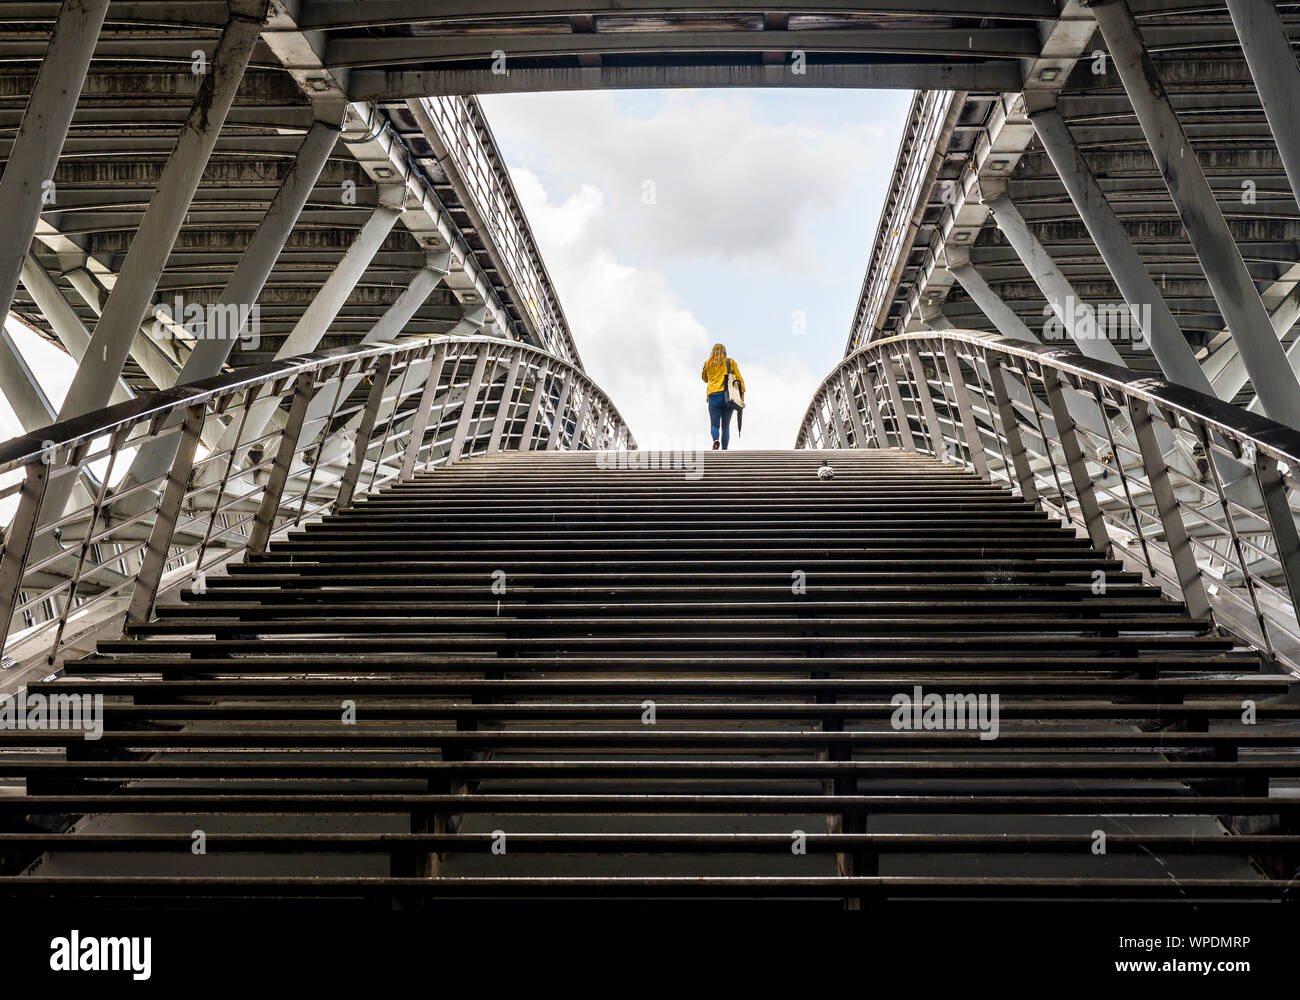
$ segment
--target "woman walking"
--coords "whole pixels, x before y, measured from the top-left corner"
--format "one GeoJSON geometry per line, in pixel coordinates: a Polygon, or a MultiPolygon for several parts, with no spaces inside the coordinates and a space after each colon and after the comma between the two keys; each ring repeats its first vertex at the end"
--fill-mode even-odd
{"type": "Polygon", "coordinates": [[[735,361],[728,357],[724,344],[714,344],[711,352],[702,369],[702,380],[706,382],[713,448],[727,450],[729,442],[731,414],[733,408],[728,391],[728,375],[734,376],[742,398],[744,394],[744,383],[735,361]]]}

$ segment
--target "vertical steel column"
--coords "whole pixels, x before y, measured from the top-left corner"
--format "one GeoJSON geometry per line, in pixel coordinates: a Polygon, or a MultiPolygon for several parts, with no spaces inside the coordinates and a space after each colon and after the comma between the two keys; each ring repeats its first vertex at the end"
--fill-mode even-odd
{"type": "Polygon", "coordinates": [[[574,376],[570,375],[565,378],[557,403],[554,420],[552,424],[551,431],[545,450],[555,450],[562,439],[563,429],[567,421],[564,415],[574,382],[574,376]]]}
{"type": "Polygon", "coordinates": [[[399,476],[399,481],[408,481],[413,477],[415,467],[427,428],[433,402],[438,390],[447,351],[445,344],[439,344],[434,350],[430,363],[430,370],[426,378],[411,429],[399,476]]]}
{"type": "Polygon", "coordinates": [[[1300,385],[1289,363],[1234,238],[1147,51],[1138,28],[1125,0],[1097,0],[1091,8],[1161,173],[1211,289],[1268,417],[1300,429],[1300,385]]]}
{"type": "Polygon", "coordinates": [[[205,403],[186,407],[178,443],[161,497],[161,501],[153,522],[129,603],[127,621],[136,625],[151,619],[159,587],[191,474],[205,416],[205,403]]]}
{"type": "Polygon", "coordinates": [[[264,551],[271,535],[297,449],[308,404],[314,391],[315,372],[300,373],[297,379],[287,421],[281,432],[279,445],[249,537],[247,548],[249,553],[256,554],[264,551]]]}
{"type": "Polygon", "coordinates": [[[1130,397],[1128,408],[1153,500],[1160,517],[1169,551],[1188,612],[1195,617],[1205,617],[1211,615],[1211,608],[1202,577],[1194,556],[1188,534],[1179,510],[1179,504],[1169,479],[1166,465],[1155,435],[1149,405],[1130,397]]]}
{"type": "Polygon", "coordinates": [[[1150,327],[1145,333],[1153,354],[1167,380],[1213,395],[1214,391],[1173,315],[1074,140],[1063,117],[1054,107],[1029,113],[1029,117],[1064,187],[1130,309],[1149,306],[1151,311],[1150,327]]]}
{"type": "Polygon", "coordinates": [[[517,349],[503,388],[488,448],[489,453],[500,450],[504,430],[512,408],[512,399],[520,370],[523,363],[523,349],[517,349]]]}
{"type": "Polygon", "coordinates": [[[1016,415],[1008,395],[1000,364],[997,359],[986,355],[986,370],[997,408],[1002,431],[1001,438],[1006,442],[1022,497],[1029,502],[1037,504],[1040,498],[1033,472],[1018,424],[1016,415]]]}
{"type": "Polygon", "coordinates": [[[971,463],[977,475],[986,480],[992,481],[982,440],[966,388],[966,384],[953,343],[945,342],[943,350],[945,361],[965,435],[971,463]]]}
{"type": "Polygon", "coordinates": [[[383,355],[378,359],[373,382],[352,447],[351,459],[340,482],[334,510],[340,510],[350,505],[354,497],[356,486],[370,445],[370,441],[387,386],[392,366],[392,355],[383,355]]]}
{"type": "Polygon", "coordinates": [[[470,425],[481,388],[490,389],[490,384],[485,388],[483,381],[488,359],[489,349],[487,345],[481,345],[474,369],[465,390],[465,394],[461,412],[453,438],[448,456],[448,462],[453,463],[461,458],[470,425]]]}
{"type": "Polygon", "coordinates": [[[52,181],[110,0],[64,0],[61,6],[0,181],[0,217],[5,221],[0,243],[0,322],[9,313],[23,264],[31,245],[44,203],[45,184],[52,181]]]}
{"type": "Polygon", "coordinates": [[[1042,379],[1075,493],[1090,541],[1096,550],[1106,554],[1110,554],[1110,541],[1103,513],[1096,497],[1093,483],[1087,467],[1087,463],[1079,438],[1079,432],[1067,408],[1059,374],[1045,364],[1042,368],[1042,379]]]}

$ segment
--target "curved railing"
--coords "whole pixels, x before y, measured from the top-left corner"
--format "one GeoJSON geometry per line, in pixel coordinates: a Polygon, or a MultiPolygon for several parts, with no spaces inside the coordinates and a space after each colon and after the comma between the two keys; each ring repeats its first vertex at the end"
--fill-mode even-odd
{"type": "Polygon", "coordinates": [[[415,472],[474,455],[498,451],[636,447],[614,403],[578,368],[566,361],[519,342],[483,337],[445,338],[331,350],[262,365],[125,402],[0,444],[0,512],[11,513],[0,558],[0,636],[6,664],[55,662],[82,638],[100,633],[116,619],[147,621],[159,594],[186,584],[201,590],[209,573],[242,554],[262,551],[276,532],[304,523],[415,472]]]}
{"type": "Polygon", "coordinates": [[[966,466],[984,478],[999,481],[1086,533],[1095,546],[1139,567],[1195,615],[1209,616],[1295,670],[1300,664],[1300,630],[1294,597],[1300,584],[1300,545],[1295,514],[1300,432],[1200,393],[1065,349],[976,332],[944,330],[873,341],[847,356],[817,388],[796,438],[796,448],[879,447],[922,452],[966,466]]]}

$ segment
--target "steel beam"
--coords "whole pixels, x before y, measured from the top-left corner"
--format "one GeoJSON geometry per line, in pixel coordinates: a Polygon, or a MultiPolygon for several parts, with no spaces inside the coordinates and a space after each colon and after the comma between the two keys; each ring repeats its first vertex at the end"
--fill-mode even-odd
{"type": "MultiPolygon", "coordinates": [[[[283,179],[267,210],[218,300],[218,307],[244,307],[250,310],[257,301],[341,133],[340,124],[317,121],[307,133],[291,167],[283,179]]],[[[232,351],[241,329],[230,329],[220,338],[209,336],[199,340],[183,365],[177,381],[182,384],[217,375],[232,351]]]]}
{"type": "Polygon", "coordinates": [[[1150,307],[1150,323],[1145,335],[1165,378],[1172,382],[1212,395],[1213,389],[1173,315],[1075,142],[1063,117],[1054,107],[1029,113],[1029,118],[1085,226],[1130,309],[1150,307]]]}
{"type": "Polygon", "coordinates": [[[997,225],[1046,299],[1049,306],[1081,352],[1098,360],[1126,367],[1126,363],[1114,346],[1097,327],[1094,319],[1091,330],[1080,321],[1075,306],[1084,304],[1047,251],[1033,234],[1009,197],[1004,194],[985,201],[997,225]]]}
{"type": "Polygon", "coordinates": [[[1300,71],[1288,32],[1273,0],[1227,0],[1227,6],[1247,64],[1255,84],[1294,195],[1300,204],[1300,110],[1297,106],[1297,97],[1300,93],[1300,71]]]}
{"type": "Polygon", "coordinates": [[[1100,0],[1091,6],[1115,65],[1215,299],[1236,343],[1264,410],[1274,420],[1300,429],[1300,386],[1273,329],[1268,314],[1224,216],[1151,59],[1126,0],[1100,0]]]}
{"type": "Polygon", "coordinates": [[[3,316],[0,316],[0,390],[18,418],[24,432],[29,433],[45,427],[54,422],[55,411],[17,345],[4,325],[3,316]]]}
{"type": "Polygon", "coordinates": [[[96,325],[88,348],[58,414],[62,420],[104,407],[147,312],[148,306],[236,93],[260,33],[267,5],[264,1],[232,3],[231,16],[210,59],[208,69],[126,257],[113,290],[96,325]]]}
{"type": "MultiPolygon", "coordinates": [[[[63,0],[23,118],[0,179],[0,217],[5,221],[0,241],[0,323],[8,315],[23,267],[44,206],[47,184],[51,183],[109,4],[108,0],[63,0]]],[[[57,190],[51,191],[57,203],[57,190]]]]}
{"type": "Polygon", "coordinates": [[[363,344],[396,340],[415,314],[445,277],[450,270],[450,253],[444,252],[436,256],[431,256],[427,265],[419,270],[410,280],[407,286],[380,319],[362,339],[363,344]]]}
{"type": "Polygon", "coordinates": [[[1002,336],[1035,343],[1039,341],[1014,311],[1010,309],[988,285],[971,263],[967,260],[956,263],[948,263],[947,268],[1002,336]]]}

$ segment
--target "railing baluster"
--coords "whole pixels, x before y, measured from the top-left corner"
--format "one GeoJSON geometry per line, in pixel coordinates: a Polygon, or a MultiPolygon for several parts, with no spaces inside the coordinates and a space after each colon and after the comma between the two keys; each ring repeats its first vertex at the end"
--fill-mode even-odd
{"type": "Polygon", "coordinates": [[[1166,541],[1185,603],[1191,615],[1198,617],[1211,616],[1211,608],[1202,577],[1191,547],[1190,541],[1155,433],[1149,405],[1142,401],[1130,398],[1128,407],[1134,433],[1137,440],[1148,482],[1164,530],[1166,541]]]}
{"type": "Polygon", "coordinates": [[[466,387],[464,400],[448,457],[449,463],[458,461],[463,455],[465,443],[481,389],[484,388],[484,375],[488,359],[489,348],[485,345],[480,348],[469,382],[466,387]]]}
{"type": "Polygon", "coordinates": [[[954,346],[950,343],[945,343],[943,348],[945,362],[966,440],[970,460],[976,474],[987,480],[991,480],[982,441],[966,389],[966,384],[954,346]]]}
{"type": "Polygon", "coordinates": [[[335,503],[335,509],[340,510],[351,505],[363,466],[392,367],[393,359],[391,354],[385,354],[378,359],[373,377],[373,382],[363,412],[361,421],[352,444],[352,452],[349,463],[341,480],[335,503]]]}
{"type": "Polygon", "coordinates": [[[887,429],[876,398],[875,383],[868,364],[864,363],[859,366],[858,372],[868,413],[878,448],[886,449],[891,446],[887,434],[887,429]]]}
{"type": "Polygon", "coordinates": [[[546,383],[548,376],[548,368],[544,361],[539,365],[533,387],[533,395],[520,439],[519,450],[524,451],[532,450],[532,441],[542,401],[546,391],[546,383]]]}
{"type": "Polygon", "coordinates": [[[931,450],[935,457],[946,461],[946,444],[934,404],[928,380],[925,373],[924,364],[916,345],[911,342],[907,352],[917,391],[917,396],[927,429],[931,439],[931,450]]]}
{"type": "Polygon", "coordinates": [[[1297,601],[1300,596],[1300,536],[1297,532],[1294,516],[1287,498],[1285,485],[1276,460],[1257,451],[1255,462],[1255,470],[1269,522],[1277,549],[1278,558],[1292,603],[1293,614],[1297,613],[1297,601]]]}
{"type": "Polygon", "coordinates": [[[523,360],[523,351],[517,351],[514,356],[502,392],[488,447],[489,454],[499,450],[506,424],[513,406],[513,400],[514,390],[523,360]]]}
{"type": "Polygon", "coordinates": [[[413,477],[415,468],[427,429],[434,399],[437,393],[447,353],[446,345],[439,343],[435,349],[429,363],[430,367],[417,408],[408,440],[399,477],[400,481],[408,481],[413,477]]]}
{"type": "Polygon", "coordinates": [[[1060,378],[1056,371],[1045,366],[1041,369],[1043,381],[1062,449],[1086,530],[1095,549],[1106,554],[1110,554],[1110,540],[1104,517],[1097,499],[1076,425],[1067,408],[1060,378]]]}
{"type": "Polygon", "coordinates": [[[1141,517],[1134,501],[1120,452],[1116,445],[1115,439],[1100,389],[1094,385],[1093,393],[1102,422],[1107,434],[1107,438],[1130,512],[1133,518],[1134,528],[1140,543],[1149,574],[1154,578],[1156,574],[1144,528],[1141,522],[1141,517]]]}
{"type": "Polygon", "coordinates": [[[1000,364],[996,359],[991,359],[986,356],[986,368],[989,382],[993,391],[1002,430],[1000,437],[1006,440],[1022,496],[1027,501],[1037,504],[1040,498],[1029,457],[1020,433],[1016,415],[1007,392],[1000,364]]]}
{"type": "Polygon", "coordinates": [[[554,419],[551,427],[551,431],[545,450],[555,450],[561,442],[564,429],[567,423],[565,412],[573,387],[573,378],[565,376],[556,406],[554,419]]]}
{"type": "Polygon", "coordinates": [[[298,375],[287,421],[281,433],[279,447],[249,536],[248,551],[256,554],[264,551],[271,535],[301,435],[305,416],[315,388],[315,373],[306,372],[298,375]]]}
{"type": "Polygon", "coordinates": [[[151,620],[162,576],[194,465],[194,458],[201,438],[206,409],[204,403],[186,407],[179,442],[163,490],[128,606],[127,621],[134,625],[151,620]]]}
{"type": "Polygon", "coordinates": [[[854,447],[859,449],[867,447],[867,436],[860,411],[853,393],[851,379],[847,371],[841,368],[839,382],[854,431],[854,447]]]}
{"type": "Polygon", "coordinates": [[[912,432],[908,415],[905,408],[891,359],[886,356],[881,359],[881,369],[889,392],[896,430],[900,438],[900,444],[905,450],[913,452],[918,451],[912,432]]]}

